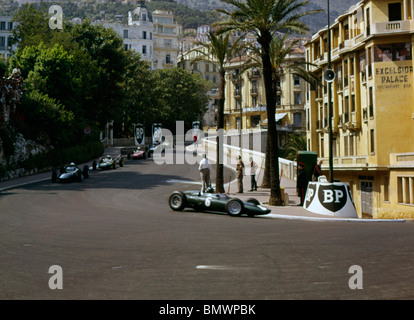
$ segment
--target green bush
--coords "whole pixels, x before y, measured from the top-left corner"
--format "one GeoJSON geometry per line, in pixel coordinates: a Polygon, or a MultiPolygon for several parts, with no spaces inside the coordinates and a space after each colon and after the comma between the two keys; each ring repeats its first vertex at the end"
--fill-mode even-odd
{"type": "Polygon", "coordinates": [[[40,170],[51,167],[60,167],[68,163],[73,162],[77,164],[85,163],[93,159],[102,155],[104,151],[104,146],[98,141],[90,142],[84,145],[71,147],[72,148],[59,149],[55,149],[50,151],[46,153],[39,154],[32,156],[21,163],[20,167],[28,171],[36,169],[40,170]]]}
{"type": "Polygon", "coordinates": [[[0,162],[0,178],[4,178],[5,177],[7,172],[6,167],[2,164],[0,162]]]}
{"type": "Polygon", "coordinates": [[[0,141],[1,139],[0,145],[3,149],[3,152],[6,158],[8,158],[14,154],[14,149],[15,151],[14,145],[15,139],[11,131],[9,130],[5,127],[0,127],[0,141]]]}

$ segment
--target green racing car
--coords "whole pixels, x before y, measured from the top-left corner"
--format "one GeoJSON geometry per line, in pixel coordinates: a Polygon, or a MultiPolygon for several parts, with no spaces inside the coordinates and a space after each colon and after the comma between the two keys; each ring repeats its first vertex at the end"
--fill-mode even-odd
{"type": "Polygon", "coordinates": [[[202,211],[223,212],[228,214],[231,216],[238,216],[245,214],[251,217],[258,215],[264,215],[269,214],[271,210],[261,205],[257,199],[251,198],[244,201],[237,198],[232,198],[225,194],[219,194],[207,192],[206,194],[199,191],[187,191],[183,192],[179,191],[174,191],[169,198],[169,205],[172,210],[177,211],[181,211],[187,208],[192,208],[196,210],[202,211]]]}

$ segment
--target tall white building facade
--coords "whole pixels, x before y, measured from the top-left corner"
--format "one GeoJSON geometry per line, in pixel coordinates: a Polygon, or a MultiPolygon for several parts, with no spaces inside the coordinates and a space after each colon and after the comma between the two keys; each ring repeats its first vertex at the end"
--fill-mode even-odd
{"type": "Polygon", "coordinates": [[[17,47],[16,45],[12,45],[13,30],[14,26],[14,22],[12,21],[12,17],[6,16],[0,16],[0,56],[7,58],[11,55],[13,51],[16,51],[17,47]]]}

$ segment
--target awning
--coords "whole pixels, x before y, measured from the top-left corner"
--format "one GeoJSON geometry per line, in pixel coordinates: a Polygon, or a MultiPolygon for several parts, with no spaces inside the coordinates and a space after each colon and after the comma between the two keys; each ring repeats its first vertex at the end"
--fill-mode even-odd
{"type": "MultiPolygon", "coordinates": [[[[288,113],[276,113],[275,115],[275,119],[276,123],[280,120],[284,118],[287,114],[288,113]]],[[[267,124],[268,123],[268,119],[265,119],[263,122],[263,124],[267,124]]]]}

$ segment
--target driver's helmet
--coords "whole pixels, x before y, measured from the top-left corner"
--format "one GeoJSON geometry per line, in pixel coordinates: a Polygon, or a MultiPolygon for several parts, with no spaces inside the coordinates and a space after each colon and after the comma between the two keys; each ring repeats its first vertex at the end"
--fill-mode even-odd
{"type": "Polygon", "coordinates": [[[214,193],[214,188],[210,187],[208,188],[207,188],[206,192],[209,193],[214,193]]]}
{"type": "Polygon", "coordinates": [[[69,166],[75,166],[75,163],[71,162],[69,166]]]}

